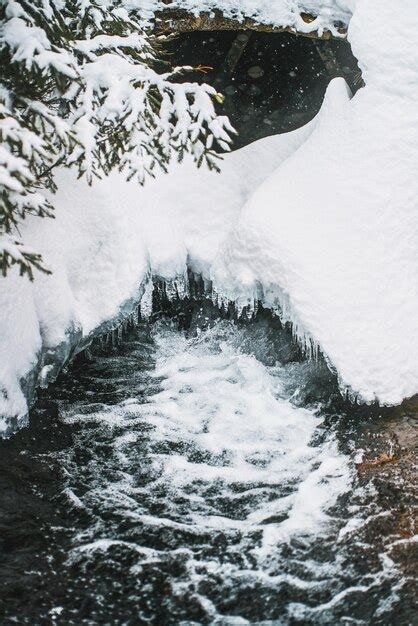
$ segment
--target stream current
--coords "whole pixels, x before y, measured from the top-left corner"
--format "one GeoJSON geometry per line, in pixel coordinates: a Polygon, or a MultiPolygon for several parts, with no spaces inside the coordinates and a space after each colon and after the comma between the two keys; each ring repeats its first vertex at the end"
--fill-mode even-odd
{"type": "Polygon", "coordinates": [[[78,360],[39,398],[28,426],[0,446],[0,483],[1,576],[0,609],[3,624],[347,624],[412,624],[407,577],[396,565],[390,547],[396,539],[378,540],[380,521],[390,514],[372,480],[359,481],[356,470],[361,436],[340,406],[338,415],[333,407],[339,396],[336,381],[324,363],[305,360],[287,330],[266,314],[249,323],[239,323],[195,303],[187,316],[158,316],[131,329],[115,347],[103,346],[78,360]]]}

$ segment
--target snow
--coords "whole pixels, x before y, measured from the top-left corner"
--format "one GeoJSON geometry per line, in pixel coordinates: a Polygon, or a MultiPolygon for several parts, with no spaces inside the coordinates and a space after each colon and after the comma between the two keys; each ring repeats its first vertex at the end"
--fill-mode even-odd
{"type": "Polygon", "coordinates": [[[22,421],[27,411],[27,403],[20,384],[20,379],[28,373],[32,367],[36,365],[38,353],[41,347],[41,338],[35,303],[32,295],[33,289],[29,282],[15,274],[9,276],[6,283],[3,278],[2,288],[0,292],[0,318],[1,322],[0,347],[0,415],[5,417],[0,424],[5,431],[11,420],[16,417],[22,421]]]}
{"type": "Polygon", "coordinates": [[[35,26],[28,28],[24,20],[20,17],[12,17],[2,26],[1,35],[4,42],[14,52],[13,57],[13,61],[24,61],[27,68],[31,67],[36,56],[36,63],[40,69],[44,69],[49,66],[53,67],[57,71],[62,73],[70,78],[75,78],[76,74],[71,66],[71,56],[63,51],[57,52],[51,50],[51,45],[43,29],[35,26]]]}
{"type": "Polygon", "coordinates": [[[290,319],[299,338],[319,346],[340,377],[341,384],[363,400],[395,405],[418,392],[418,208],[418,49],[415,42],[418,23],[414,0],[404,0],[394,9],[391,0],[381,0],[378,13],[367,0],[349,2],[354,12],[349,28],[349,37],[367,85],[351,99],[343,79],[332,81],[320,113],[312,123],[293,133],[267,138],[225,156],[220,175],[206,169],[196,170],[191,158],[170,167],[170,173],[148,181],[143,188],[115,173],[90,187],[69,170],[57,173],[56,220],[27,219],[22,233],[28,245],[42,252],[53,276],[37,276],[34,285],[11,272],[0,290],[0,411],[5,429],[13,416],[22,419],[28,408],[19,382],[35,367],[44,368],[43,355],[61,345],[74,345],[74,335],[86,337],[118,314],[126,301],[138,301],[149,273],[169,279],[184,275],[187,266],[212,281],[217,292],[242,304],[260,295],[266,304],[281,309],[283,318],[290,319]]]}
{"type": "Polygon", "coordinates": [[[221,166],[221,174],[210,172],[205,168],[196,171],[189,159],[184,165],[174,165],[167,176],[148,182],[144,189],[143,222],[144,236],[150,256],[152,273],[167,280],[184,271],[186,258],[190,270],[203,274],[203,278],[210,279],[210,269],[216,257],[219,245],[227,235],[246,200],[265,177],[302,144],[313,128],[315,122],[293,133],[268,138],[225,156],[221,166]]]}

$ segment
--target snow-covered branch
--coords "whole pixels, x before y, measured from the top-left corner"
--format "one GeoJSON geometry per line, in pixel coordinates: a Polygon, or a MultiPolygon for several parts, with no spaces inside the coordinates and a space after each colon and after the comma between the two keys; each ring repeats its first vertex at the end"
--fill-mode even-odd
{"type": "MultiPolygon", "coordinates": [[[[141,183],[159,167],[165,169],[175,154],[180,160],[185,152],[190,152],[199,166],[205,160],[210,167],[216,167],[217,151],[228,150],[233,130],[227,118],[217,115],[214,104],[221,97],[211,86],[177,81],[187,68],[170,70],[159,60],[156,51],[160,40],[144,31],[141,14],[129,0],[94,0],[88,3],[83,0],[4,0],[0,16],[0,58],[4,70],[0,85],[0,234],[13,234],[19,221],[28,213],[44,216],[51,215],[52,208],[42,195],[42,188],[54,189],[53,167],[56,162],[75,167],[91,181],[95,175],[107,174],[112,168],[118,168],[141,183]]],[[[9,265],[3,261],[3,269],[9,265]]]]}

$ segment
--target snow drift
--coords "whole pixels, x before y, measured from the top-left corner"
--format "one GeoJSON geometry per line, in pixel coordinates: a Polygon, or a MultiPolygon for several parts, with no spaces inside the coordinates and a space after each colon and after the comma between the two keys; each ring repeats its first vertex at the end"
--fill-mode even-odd
{"type": "Polygon", "coordinates": [[[414,0],[402,0],[394,10],[391,0],[382,0],[377,13],[367,0],[328,3],[355,10],[348,33],[367,85],[351,101],[343,80],[331,82],[322,110],[313,122],[296,132],[264,139],[225,157],[221,175],[197,169],[189,162],[171,167],[170,173],[140,188],[116,174],[89,187],[68,171],[57,173],[56,221],[30,219],[25,225],[25,240],[41,252],[54,273],[52,277],[39,276],[33,285],[13,274],[2,282],[0,297],[0,412],[4,432],[15,421],[22,423],[36,383],[51,379],[70,354],[119,317],[128,314],[139,301],[149,273],[168,279],[184,274],[187,266],[211,280],[220,294],[243,303],[256,296],[294,322],[296,334],[319,345],[340,376],[341,382],[364,400],[395,404],[418,391],[418,210],[418,51],[415,40],[418,19],[414,0]]]}

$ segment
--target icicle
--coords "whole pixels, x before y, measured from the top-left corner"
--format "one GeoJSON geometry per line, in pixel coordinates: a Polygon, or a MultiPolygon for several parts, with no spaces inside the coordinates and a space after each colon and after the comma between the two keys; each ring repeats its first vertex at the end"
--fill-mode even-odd
{"type": "Polygon", "coordinates": [[[169,302],[172,302],[176,300],[181,300],[185,298],[190,295],[189,280],[186,273],[178,276],[174,279],[166,280],[163,281],[165,295],[169,302]]]}
{"type": "Polygon", "coordinates": [[[154,284],[150,275],[145,285],[144,292],[140,302],[139,309],[141,319],[149,319],[152,313],[153,304],[152,299],[153,301],[153,296],[154,284]]]}

